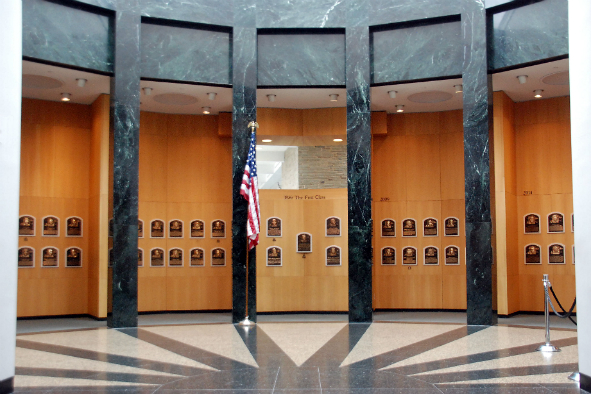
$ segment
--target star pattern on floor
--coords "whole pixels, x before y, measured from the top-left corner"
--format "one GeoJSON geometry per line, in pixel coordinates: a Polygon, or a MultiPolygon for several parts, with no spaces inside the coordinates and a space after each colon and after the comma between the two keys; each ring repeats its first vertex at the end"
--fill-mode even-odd
{"type": "Polygon", "coordinates": [[[563,351],[549,355],[535,350],[544,340],[544,329],[502,326],[487,327],[446,324],[375,322],[371,324],[335,322],[277,323],[262,323],[249,328],[226,324],[198,324],[153,326],[129,329],[93,329],[22,335],[17,336],[15,392],[22,393],[66,392],[70,394],[79,393],[288,393],[475,393],[479,394],[500,393],[586,393],[566,377],[578,369],[577,334],[575,330],[552,330],[552,343],[563,351]]]}

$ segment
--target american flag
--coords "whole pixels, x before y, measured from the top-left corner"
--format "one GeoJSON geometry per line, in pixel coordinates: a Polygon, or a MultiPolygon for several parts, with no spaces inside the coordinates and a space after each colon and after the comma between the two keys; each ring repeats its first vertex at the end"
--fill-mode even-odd
{"type": "Polygon", "coordinates": [[[260,223],[260,216],[259,199],[257,173],[256,162],[256,135],[252,131],[249,151],[242,182],[240,193],[248,202],[248,211],[247,234],[249,241],[249,250],[255,247],[259,243],[260,223]]]}

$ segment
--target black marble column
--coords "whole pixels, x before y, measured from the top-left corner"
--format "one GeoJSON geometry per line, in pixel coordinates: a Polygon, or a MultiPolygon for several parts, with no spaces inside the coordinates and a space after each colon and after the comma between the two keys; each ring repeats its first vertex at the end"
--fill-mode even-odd
{"type": "Polygon", "coordinates": [[[493,259],[491,241],[492,226],[491,217],[489,143],[489,132],[492,125],[492,86],[487,71],[487,47],[486,14],[483,0],[464,0],[464,9],[462,15],[462,37],[464,49],[463,82],[464,161],[465,169],[466,256],[467,286],[467,324],[472,325],[496,325],[496,314],[493,309],[492,266],[493,259]]]}
{"type": "Polygon", "coordinates": [[[346,77],[347,99],[347,163],[348,197],[349,305],[349,322],[372,322],[372,249],[371,172],[370,85],[370,38],[368,24],[369,0],[360,0],[348,3],[346,35],[346,77]]]}
{"type": "Polygon", "coordinates": [[[114,328],[137,327],[138,306],[137,301],[138,199],[139,156],[140,58],[140,27],[141,19],[137,0],[120,0],[114,23],[115,43],[114,66],[114,76],[111,80],[111,116],[110,127],[114,138],[113,173],[113,248],[112,291],[112,313],[108,320],[108,326],[114,328]]]}
{"type": "Polygon", "coordinates": [[[246,233],[247,213],[247,202],[240,194],[240,188],[249,147],[250,137],[250,131],[247,126],[250,121],[256,121],[257,56],[256,0],[234,0],[233,59],[232,69],[233,99],[233,204],[232,237],[233,298],[232,319],[234,323],[241,321],[246,316],[246,281],[247,271],[246,266],[248,257],[248,313],[250,320],[256,321],[256,247],[247,253],[247,237],[246,233]]]}

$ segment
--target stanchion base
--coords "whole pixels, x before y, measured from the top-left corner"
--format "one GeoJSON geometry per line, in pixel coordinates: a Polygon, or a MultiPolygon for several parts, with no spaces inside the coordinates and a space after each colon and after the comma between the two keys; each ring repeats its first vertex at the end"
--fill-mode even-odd
{"type": "Polygon", "coordinates": [[[245,319],[239,322],[239,326],[254,326],[255,324],[255,323],[249,320],[248,316],[246,316],[245,319]]]}
{"type": "Polygon", "coordinates": [[[538,351],[545,352],[558,352],[562,351],[558,348],[548,343],[548,344],[543,345],[539,346],[536,350],[538,351]]]}
{"type": "Polygon", "coordinates": [[[580,382],[580,373],[578,372],[573,372],[572,374],[568,376],[568,379],[578,382],[580,382]]]}

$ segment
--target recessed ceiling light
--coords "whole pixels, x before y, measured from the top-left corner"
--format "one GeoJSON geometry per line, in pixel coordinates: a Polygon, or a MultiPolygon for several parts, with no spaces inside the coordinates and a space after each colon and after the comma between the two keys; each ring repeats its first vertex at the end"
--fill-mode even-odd
{"type": "Polygon", "coordinates": [[[396,112],[402,113],[403,111],[404,113],[404,105],[396,105],[396,112]]]}
{"type": "Polygon", "coordinates": [[[337,94],[330,94],[329,97],[330,97],[330,101],[335,102],[338,100],[339,95],[337,94]]]}
{"type": "Polygon", "coordinates": [[[343,140],[344,139],[336,138],[332,140],[335,142],[342,142],[343,140]]]}
{"type": "Polygon", "coordinates": [[[203,114],[210,114],[211,108],[212,107],[209,107],[205,106],[207,107],[202,107],[203,111],[203,114]]]}
{"type": "Polygon", "coordinates": [[[526,75],[519,75],[517,78],[520,84],[525,84],[527,81],[528,76],[526,75]]]}
{"type": "Polygon", "coordinates": [[[454,85],[455,91],[455,93],[462,93],[463,91],[463,85],[461,84],[457,84],[459,85],[454,85]]]}
{"type": "Polygon", "coordinates": [[[86,79],[82,78],[78,78],[76,79],[78,87],[84,87],[87,81],[86,79]]]}
{"type": "Polygon", "coordinates": [[[71,94],[69,93],[61,93],[61,101],[67,102],[71,100],[71,94]]]}
{"type": "Polygon", "coordinates": [[[271,142],[273,141],[270,139],[263,139],[262,142],[266,143],[271,142]]]}
{"type": "Polygon", "coordinates": [[[217,93],[213,92],[209,92],[211,93],[207,93],[209,100],[213,101],[214,100],[216,99],[217,93]]]}
{"type": "Polygon", "coordinates": [[[393,91],[388,91],[388,94],[390,98],[395,99],[396,97],[397,91],[391,90],[393,91]]]}
{"type": "Polygon", "coordinates": [[[276,96],[275,94],[268,94],[267,97],[269,102],[275,102],[276,96]]]}
{"type": "Polygon", "coordinates": [[[542,98],[542,94],[543,90],[537,89],[539,90],[534,90],[534,97],[537,98],[542,98]]]}

